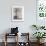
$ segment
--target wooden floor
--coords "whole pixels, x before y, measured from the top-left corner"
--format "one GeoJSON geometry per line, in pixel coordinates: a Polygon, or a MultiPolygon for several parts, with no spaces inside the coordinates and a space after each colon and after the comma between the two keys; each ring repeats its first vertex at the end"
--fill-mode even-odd
{"type": "MultiPolygon", "coordinates": [[[[7,44],[9,45],[6,46],[15,46],[15,43],[11,43],[13,42],[7,44]]],[[[34,42],[30,43],[31,45],[29,46],[37,46],[37,43],[32,43],[34,42]]],[[[0,46],[4,46],[4,45],[3,41],[2,44],[0,41],[0,46]]],[[[45,42],[44,45],[41,46],[46,46],[46,44],[45,42]]],[[[21,44],[21,46],[22,46],[22,45],[21,44]]],[[[24,44],[24,46],[25,46],[25,45],[24,44]]]]}

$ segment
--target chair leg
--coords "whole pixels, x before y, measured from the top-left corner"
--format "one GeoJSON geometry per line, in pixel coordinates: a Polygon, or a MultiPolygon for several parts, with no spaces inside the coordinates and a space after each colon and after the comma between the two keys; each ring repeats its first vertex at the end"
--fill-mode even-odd
{"type": "Polygon", "coordinates": [[[18,34],[17,36],[17,46],[18,46],[18,34]]]}
{"type": "Polygon", "coordinates": [[[18,33],[17,35],[17,40],[16,38],[17,41],[15,46],[19,46],[18,43],[18,33]]]}
{"type": "Polygon", "coordinates": [[[4,43],[5,41],[5,46],[7,46],[7,34],[5,34],[5,40],[4,43]]]}

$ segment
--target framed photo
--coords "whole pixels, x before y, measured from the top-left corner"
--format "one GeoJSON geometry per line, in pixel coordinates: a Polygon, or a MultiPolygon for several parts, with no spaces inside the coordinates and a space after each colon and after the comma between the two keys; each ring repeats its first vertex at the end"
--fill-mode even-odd
{"type": "Polygon", "coordinates": [[[24,6],[12,6],[12,21],[24,21],[24,6]]]}

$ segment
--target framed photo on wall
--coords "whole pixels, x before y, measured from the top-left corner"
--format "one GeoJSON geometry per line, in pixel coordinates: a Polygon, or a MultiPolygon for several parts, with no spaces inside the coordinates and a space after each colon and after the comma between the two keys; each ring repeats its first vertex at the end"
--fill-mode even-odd
{"type": "Polygon", "coordinates": [[[12,21],[24,21],[24,6],[12,6],[12,18],[11,16],[12,21]]]}

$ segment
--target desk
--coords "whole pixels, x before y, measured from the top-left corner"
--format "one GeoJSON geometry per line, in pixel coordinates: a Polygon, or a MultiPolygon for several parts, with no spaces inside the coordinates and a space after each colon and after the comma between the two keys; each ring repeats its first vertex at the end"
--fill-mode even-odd
{"type": "Polygon", "coordinates": [[[30,46],[30,42],[29,42],[29,33],[21,33],[21,36],[23,36],[23,37],[26,36],[27,42],[22,42],[20,43],[18,42],[18,33],[17,34],[10,34],[10,33],[7,33],[5,34],[5,46],[7,46],[8,42],[7,42],[7,39],[9,37],[10,38],[10,36],[17,36],[17,41],[15,46],[19,46],[20,45],[21,46],[22,44],[25,44],[26,46],[30,46]],[[9,36],[7,37],[7,36],[9,36]],[[21,44],[21,43],[23,43],[21,44]]]}

